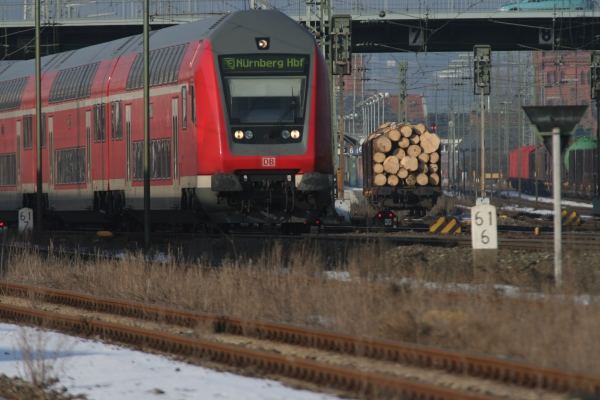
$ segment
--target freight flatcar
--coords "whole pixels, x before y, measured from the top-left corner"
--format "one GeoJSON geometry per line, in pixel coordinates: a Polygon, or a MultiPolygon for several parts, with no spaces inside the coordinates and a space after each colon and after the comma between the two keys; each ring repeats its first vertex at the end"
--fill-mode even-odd
{"type": "Polygon", "coordinates": [[[386,157],[374,146],[378,139],[370,140],[386,135],[374,133],[362,143],[362,149],[363,195],[375,208],[383,212],[377,215],[393,214],[391,210],[409,210],[413,215],[424,216],[435,204],[442,193],[441,186],[439,156],[438,148],[440,143],[436,135],[430,134],[422,123],[416,126],[406,124],[393,125],[399,129],[407,129],[406,142],[411,143],[408,138],[409,134],[414,143],[420,143],[420,145],[406,145],[406,152],[399,140],[389,140],[389,146],[386,157]],[[394,168],[381,182],[377,182],[378,176],[386,176],[375,170],[381,164],[381,170],[388,161],[392,161],[398,168],[394,168]],[[423,148],[423,138],[428,136],[435,136],[436,143],[432,149],[428,144],[426,152],[423,148]],[[386,158],[381,162],[376,161],[376,156],[382,156],[386,158]],[[418,153],[411,153],[414,147],[418,153]],[[435,154],[435,160],[429,158],[435,154]],[[419,181],[420,177],[425,179],[419,181]]]}
{"type": "MultiPolygon", "coordinates": [[[[151,34],[150,69],[151,95],[151,204],[154,221],[193,223],[208,220],[215,222],[268,222],[281,223],[323,212],[329,206],[332,178],[330,104],[326,64],[312,35],[303,27],[276,10],[247,10],[160,30],[151,34]]],[[[139,221],[143,202],[143,136],[142,43],[140,35],[43,58],[42,94],[43,116],[41,135],[44,215],[58,221],[139,221]]],[[[12,63],[0,69],[0,209],[8,220],[15,220],[17,209],[26,206],[35,207],[36,177],[36,136],[34,64],[32,60],[12,63]]]]}
{"type": "Polygon", "coordinates": [[[567,193],[576,197],[591,197],[595,192],[597,180],[597,156],[596,152],[597,140],[587,137],[581,137],[571,144],[567,150],[564,157],[566,186],[564,189],[567,193]]]}

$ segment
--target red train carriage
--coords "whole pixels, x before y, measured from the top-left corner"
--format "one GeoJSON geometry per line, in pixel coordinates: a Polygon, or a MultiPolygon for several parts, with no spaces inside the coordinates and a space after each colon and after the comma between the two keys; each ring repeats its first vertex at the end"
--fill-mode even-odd
{"type": "Polygon", "coordinates": [[[512,150],[509,154],[509,182],[514,189],[518,189],[520,180],[521,190],[526,193],[533,194],[547,195],[549,190],[548,183],[550,175],[550,164],[551,160],[548,156],[544,146],[540,145],[527,145],[512,150]]]}
{"type": "MultiPolygon", "coordinates": [[[[321,212],[329,205],[332,173],[328,86],[326,65],[311,35],[301,26],[283,14],[273,10],[251,10],[160,30],[151,35],[151,176],[153,213],[167,217],[169,221],[194,223],[208,218],[218,222],[283,222],[321,212]]],[[[139,215],[143,205],[143,107],[141,37],[135,36],[43,58],[43,116],[42,147],[44,212],[63,221],[105,220],[139,215]]],[[[16,210],[24,206],[35,207],[36,157],[33,61],[22,61],[0,66],[0,209],[10,220],[15,218],[16,210]]]]}

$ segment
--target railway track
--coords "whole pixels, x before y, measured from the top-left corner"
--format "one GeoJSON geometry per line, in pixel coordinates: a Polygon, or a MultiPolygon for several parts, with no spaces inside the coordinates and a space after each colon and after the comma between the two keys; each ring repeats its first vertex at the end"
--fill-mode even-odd
{"type": "MultiPolygon", "coordinates": [[[[189,312],[121,300],[103,298],[72,292],[0,282],[0,295],[23,298],[103,313],[177,325],[184,327],[209,326],[217,334],[233,335],[338,353],[354,357],[360,357],[442,371],[458,377],[465,376],[541,391],[564,393],[575,393],[600,396],[600,379],[593,377],[486,357],[473,356],[415,345],[361,338],[293,326],[189,312]]],[[[79,334],[99,335],[106,339],[185,356],[205,359],[239,368],[250,368],[262,374],[270,374],[300,380],[365,397],[394,397],[428,399],[482,399],[486,397],[478,393],[470,393],[417,382],[386,374],[364,371],[260,351],[164,333],[87,318],[53,314],[2,303],[0,307],[0,318],[11,321],[32,323],[79,334]]]]}
{"type": "MultiPolygon", "coordinates": [[[[378,242],[399,246],[418,245],[441,247],[471,247],[471,238],[468,232],[458,235],[437,235],[423,232],[420,226],[416,230],[409,227],[401,229],[359,229],[348,227],[344,230],[338,227],[332,231],[291,235],[276,233],[246,232],[233,232],[227,235],[201,235],[186,233],[165,232],[160,235],[160,243],[166,248],[173,249],[173,244],[196,241],[224,239],[234,246],[247,240],[266,241],[277,241],[290,244],[306,241],[333,243],[337,246],[352,246],[359,244],[378,242]]],[[[46,239],[37,240],[36,250],[43,253],[58,248],[65,254],[96,258],[100,255],[111,257],[125,250],[138,250],[125,247],[125,242],[141,243],[141,239],[136,241],[137,235],[123,233],[112,239],[102,241],[95,236],[93,232],[87,232],[87,237],[79,231],[57,231],[49,233],[46,239]],[[72,242],[73,237],[77,237],[77,244],[75,248],[69,246],[72,242]],[[105,244],[105,251],[99,251],[105,244]]],[[[551,229],[543,229],[539,235],[535,236],[532,228],[522,227],[511,228],[507,226],[499,229],[499,249],[520,250],[553,250],[553,237],[551,229]]],[[[600,233],[595,231],[567,231],[562,233],[564,249],[571,250],[591,251],[600,249],[600,233]]],[[[3,246],[17,250],[32,247],[29,242],[7,240],[3,246]]]]}

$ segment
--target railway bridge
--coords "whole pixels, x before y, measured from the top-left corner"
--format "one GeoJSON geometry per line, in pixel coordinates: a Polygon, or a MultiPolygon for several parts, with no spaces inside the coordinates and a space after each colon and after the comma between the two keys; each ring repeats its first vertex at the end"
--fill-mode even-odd
{"type": "MultiPolygon", "coordinates": [[[[292,1],[278,0],[255,0],[257,5],[276,7],[301,22],[314,27],[327,20],[329,15],[343,14],[352,16],[352,45],[354,53],[395,52],[418,52],[471,51],[474,44],[490,44],[494,50],[600,49],[600,9],[578,10],[500,11],[500,7],[509,0],[450,0],[446,2],[402,0],[364,1],[339,0],[329,1],[301,0],[292,1]]],[[[42,36],[44,54],[74,49],[138,33],[142,30],[142,3],[128,0],[42,0],[43,31],[42,36]]],[[[33,0],[9,0],[0,5],[0,57],[4,60],[32,58],[34,53],[33,0]]],[[[152,2],[152,24],[155,29],[250,7],[249,2],[240,0],[223,1],[211,0],[161,0],[152,2]]]]}

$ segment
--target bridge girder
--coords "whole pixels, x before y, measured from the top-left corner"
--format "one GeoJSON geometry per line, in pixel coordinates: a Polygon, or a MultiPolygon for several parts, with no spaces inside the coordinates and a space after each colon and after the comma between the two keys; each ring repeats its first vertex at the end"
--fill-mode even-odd
{"type": "MultiPolygon", "coordinates": [[[[585,13],[581,15],[570,14],[565,17],[558,17],[552,13],[498,13],[486,15],[447,16],[434,18],[387,15],[383,17],[354,16],[352,23],[352,53],[417,52],[444,52],[471,51],[475,44],[490,44],[493,51],[524,50],[600,50],[600,15],[585,13]]],[[[42,43],[43,55],[78,48],[140,33],[142,28],[139,21],[100,22],[95,24],[81,25],[54,24],[45,26],[42,31],[42,43]]],[[[0,58],[5,59],[25,59],[33,57],[33,31],[27,24],[0,27],[0,58]]],[[[152,29],[158,29],[172,24],[154,24],[152,29]]]]}

